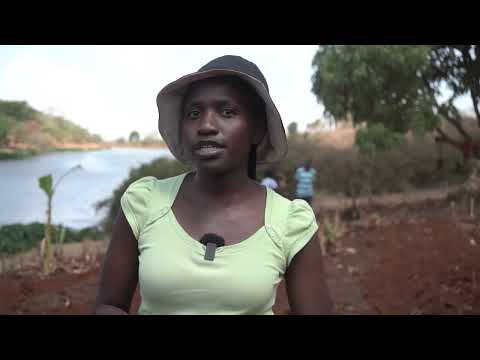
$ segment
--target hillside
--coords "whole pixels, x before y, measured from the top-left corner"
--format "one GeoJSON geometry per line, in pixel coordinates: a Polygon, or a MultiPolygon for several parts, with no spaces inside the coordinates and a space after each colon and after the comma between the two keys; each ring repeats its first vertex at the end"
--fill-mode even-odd
{"type": "Polygon", "coordinates": [[[50,115],[37,110],[32,107],[25,101],[8,101],[0,100],[0,148],[4,154],[22,151],[28,151],[34,153],[38,153],[54,149],[85,148],[90,148],[101,147],[103,140],[99,135],[90,134],[87,130],[62,117],[50,115]]]}

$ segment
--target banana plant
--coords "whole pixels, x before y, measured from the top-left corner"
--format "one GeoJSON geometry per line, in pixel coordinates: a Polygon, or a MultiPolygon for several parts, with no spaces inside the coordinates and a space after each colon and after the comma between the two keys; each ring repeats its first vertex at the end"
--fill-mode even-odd
{"type": "Polygon", "coordinates": [[[62,247],[64,243],[66,234],[66,229],[64,226],[60,225],[57,229],[56,251],[56,254],[59,256],[63,256],[63,251],[62,247]]]}
{"type": "Polygon", "coordinates": [[[40,252],[42,263],[42,271],[44,275],[48,275],[54,268],[55,264],[54,264],[52,244],[52,200],[59,183],[69,174],[78,169],[81,169],[81,165],[73,167],[60,177],[54,185],[53,182],[53,178],[51,174],[46,175],[38,178],[39,187],[44,191],[48,198],[47,207],[47,222],[45,228],[44,237],[41,242],[40,252]]]}

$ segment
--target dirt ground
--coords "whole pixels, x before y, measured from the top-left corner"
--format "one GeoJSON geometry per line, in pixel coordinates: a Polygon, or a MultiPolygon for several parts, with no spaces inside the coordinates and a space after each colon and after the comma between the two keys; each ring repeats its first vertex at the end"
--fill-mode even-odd
{"type": "MultiPolygon", "coordinates": [[[[327,281],[337,314],[480,314],[480,234],[479,215],[472,219],[467,211],[452,207],[449,201],[432,197],[416,203],[410,202],[362,204],[360,220],[344,223],[344,232],[324,257],[327,281]]],[[[32,263],[36,260],[34,252],[3,265],[7,273],[0,275],[0,314],[89,314],[93,308],[99,277],[100,265],[107,242],[103,241],[71,245],[64,248],[63,260],[55,274],[45,279],[38,276],[32,263]]],[[[289,310],[285,288],[282,283],[278,291],[277,302],[274,308],[275,314],[288,314],[289,310]]],[[[316,205],[317,217],[322,230],[322,220],[333,210],[331,205],[322,208],[320,199],[316,205]]],[[[140,300],[137,292],[130,313],[135,314],[140,300]]]]}

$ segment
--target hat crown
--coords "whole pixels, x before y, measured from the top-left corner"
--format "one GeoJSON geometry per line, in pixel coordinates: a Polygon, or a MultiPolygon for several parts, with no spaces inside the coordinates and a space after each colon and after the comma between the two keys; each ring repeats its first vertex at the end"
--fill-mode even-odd
{"type": "Polygon", "coordinates": [[[239,56],[230,55],[226,55],[217,58],[209,62],[205,65],[200,68],[199,71],[200,72],[212,70],[231,70],[243,73],[248,75],[256,79],[262,83],[265,87],[268,93],[269,91],[268,85],[266,79],[258,67],[253,63],[239,56]]]}

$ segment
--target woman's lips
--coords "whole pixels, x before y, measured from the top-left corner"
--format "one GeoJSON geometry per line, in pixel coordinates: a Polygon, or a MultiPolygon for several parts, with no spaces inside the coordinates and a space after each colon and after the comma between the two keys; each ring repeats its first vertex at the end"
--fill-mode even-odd
{"type": "Polygon", "coordinates": [[[225,150],[225,148],[217,146],[210,145],[206,146],[195,147],[194,152],[193,150],[194,154],[201,158],[213,158],[217,157],[222,154],[225,150]]]}

